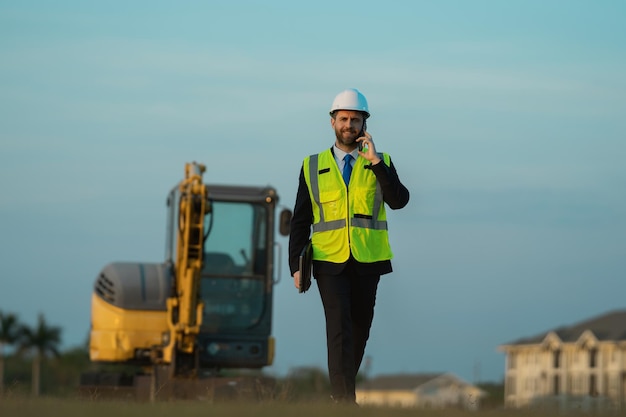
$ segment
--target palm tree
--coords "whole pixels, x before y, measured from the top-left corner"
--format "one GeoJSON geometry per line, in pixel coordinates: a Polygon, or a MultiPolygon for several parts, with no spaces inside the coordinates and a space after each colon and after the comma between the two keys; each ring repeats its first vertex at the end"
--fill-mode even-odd
{"type": "Polygon", "coordinates": [[[60,343],[61,328],[57,327],[51,327],[47,325],[42,314],[39,314],[37,327],[33,329],[26,327],[22,327],[20,338],[20,352],[28,350],[35,350],[35,354],[33,359],[32,372],[32,391],[34,396],[39,396],[40,387],[41,362],[50,354],[58,358],[59,354],[58,347],[60,343]]]}
{"type": "Polygon", "coordinates": [[[2,397],[4,393],[4,349],[5,345],[14,345],[18,340],[20,329],[17,318],[14,314],[0,312],[0,397],[2,397]]]}

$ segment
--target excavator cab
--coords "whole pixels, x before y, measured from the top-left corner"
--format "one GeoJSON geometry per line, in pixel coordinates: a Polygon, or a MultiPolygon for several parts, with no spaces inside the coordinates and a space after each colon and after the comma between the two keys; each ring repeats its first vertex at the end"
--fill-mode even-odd
{"type": "Polygon", "coordinates": [[[148,369],[155,366],[166,368],[170,377],[198,377],[204,373],[226,368],[257,369],[272,364],[274,356],[274,339],[272,335],[273,286],[280,276],[275,250],[280,247],[275,242],[276,230],[287,235],[291,212],[286,209],[276,218],[278,195],[273,187],[262,187],[227,185],[208,185],[201,182],[204,166],[193,163],[186,166],[186,178],[170,191],[167,200],[166,256],[163,263],[114,262],[105,266],[97,276],[92,297],[90,340],[90,357],[93,362],[113,364],[135,364],[148,369]]]}
{"type": "MultiPolygon", "coordinates": [[[[274,256],[275,209],[278,198],[273,188],[218,185],[207,185],[202,250],[202,266],[199,279],[198,302],[203,304],[200,330],[197,336],[196,346],[200,368],[208,369],[231,368],[260,368],[271,364],[274,356],[274,340],[271,334],[273,284],[277,279],[274,256]]],[[[168,198],[169,214],[167,262],[174,262],[179,224],[179,190],[175,187],[168,198]]]]}

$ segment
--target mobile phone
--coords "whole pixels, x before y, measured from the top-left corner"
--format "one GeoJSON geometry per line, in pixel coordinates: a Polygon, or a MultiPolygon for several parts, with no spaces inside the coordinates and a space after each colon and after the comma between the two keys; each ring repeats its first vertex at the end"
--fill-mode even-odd
{"type": "MultiPolygon", "coordinates": [[[[364,136],[367,129],[367,125],[365,120],[364,120],[362,128],[357,137],[359,138],[364,136]]],[[[364,148],[363,142],[359,140],[358,145],[358,150],[362,152],[364,148]]]]}

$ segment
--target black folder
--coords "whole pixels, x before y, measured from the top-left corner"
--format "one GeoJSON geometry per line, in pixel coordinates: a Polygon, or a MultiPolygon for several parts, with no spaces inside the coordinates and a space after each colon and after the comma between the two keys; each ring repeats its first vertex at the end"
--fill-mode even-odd
{"type": "Polygon", "coordinates": [[[300,254],[299,259],[300,283],[299,293],[304,293],[311,287],[312,271],[312,244],[310,239],[305,246],[300,254]]]}

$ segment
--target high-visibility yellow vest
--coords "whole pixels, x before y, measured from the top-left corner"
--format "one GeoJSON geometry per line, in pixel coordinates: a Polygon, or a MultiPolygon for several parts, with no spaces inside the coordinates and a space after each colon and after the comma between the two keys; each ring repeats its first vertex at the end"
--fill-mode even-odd
{"type": "MultiPolygon", "coordinates": [[[[342,263],[348,260],[351,252],[356,261],[367,263],[388,260],[393,257],[388,238],[386,213],[381,189],[374,173],[369,169],[370,162],[361,156],[357,158],[353,167],[349,187],[346,187],[332,152],[329,149],[321,153],[307,157],[304,161],[304,174],[313,207],[313,228],[312,241],[314,260],[342,263]]],[[[388,154],[382,153],[380,157],[386,165],[390,167],[390,158],[388,154]]]]}

